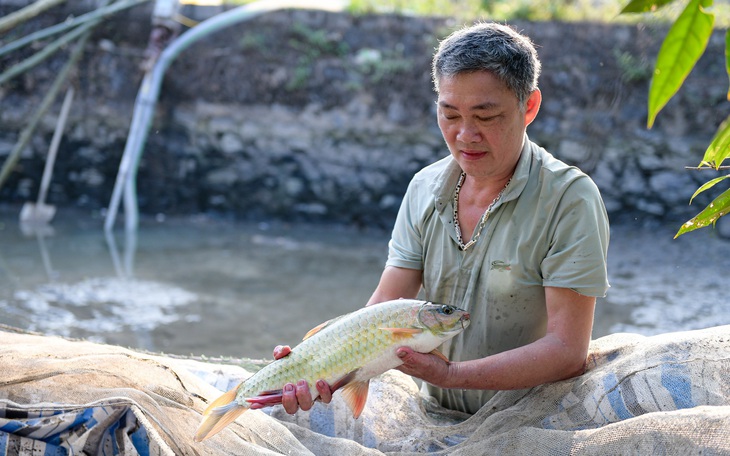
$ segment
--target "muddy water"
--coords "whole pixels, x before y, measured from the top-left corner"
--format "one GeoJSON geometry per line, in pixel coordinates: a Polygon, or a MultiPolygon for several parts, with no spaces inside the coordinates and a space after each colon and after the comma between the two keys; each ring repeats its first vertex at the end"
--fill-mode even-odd
{"type": "MultiPolygon", "coordinates": [[[[22,230],[17,221],[17,208],[0,210],[0,323],[39,332],[86,339],[173,354],[270,358],[272,348],[279,343],[295,344],[305,332],[322,321],[362,306],[376,285],[386,256],[388,233],[329,226],[233,223],[199,216],[179,219],[144,220],[136,238],[126,238],[121,230],[108,239],[102,231],[103,220],[85,214],[61,212],[54,220],[51,232],[22,230]]],[[[672,240],[674,226],[640,230],[638,223],[613,226],[608,265],[612,289],[597,305],[594,338],[614,332],[636,332],[644,335],[730,324],[725,275],[730,268],[730,242],[718,239],[710,229],[672,240]]]]}

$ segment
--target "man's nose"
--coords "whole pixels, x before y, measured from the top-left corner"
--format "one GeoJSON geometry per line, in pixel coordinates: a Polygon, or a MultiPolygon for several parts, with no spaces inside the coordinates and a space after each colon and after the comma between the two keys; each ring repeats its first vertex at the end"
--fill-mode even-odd
{"type": "Polygon", "coordinates": [[[456,138],[459,141],[465,143],[472,143],[481,141],[482,138],[481,133],[477,127],[474,122],[469,121],[465,121],[460,124],[459,127],[456,138]]]}

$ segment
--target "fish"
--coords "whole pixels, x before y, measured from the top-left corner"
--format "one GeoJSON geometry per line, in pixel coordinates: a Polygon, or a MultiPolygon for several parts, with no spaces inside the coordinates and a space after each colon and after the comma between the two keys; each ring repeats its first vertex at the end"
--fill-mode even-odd
{"type": "Polygon", "coordinates": [[[203,411],[203,419],[194,436],[195,441],[200,442],[215,435],[251,408],[263,408],[281,403],[284,385],[304,378],[310,386],[310,392],[314,401],[320,396],[314,383],[321,378],[328,382],[333,392],[339,390],[355,419],[359,417],[366,403],[370,379],[402,364],[396,353],[396,349],[406,346],[420,353],[433,353],[448,361],[437,349],[444,342],[465,330],[470,322],[469,313],[452,305],[440,304],[414,299],[399,299],[368,306],[322,323],[308,332],[300,343],[286,356],[272,362],[214,401],[203,411]]]}

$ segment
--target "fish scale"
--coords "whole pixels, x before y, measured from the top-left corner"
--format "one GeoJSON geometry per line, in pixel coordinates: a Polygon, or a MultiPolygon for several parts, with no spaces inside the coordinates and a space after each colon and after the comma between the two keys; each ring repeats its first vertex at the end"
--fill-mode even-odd
{"type": "Polygon", "coordinates": [[[285,384],[305,380],[309,384],[312,398],[317,399],[319,394],[314,384],[322,378],[334,389],[341,389],[343,397],[352,411],[355,418],[359,417],[365,404],[369,379],[403,363],[396,355],[396,348],[406,346],[423,353],[432,352],[445,341],[464,330],[469,325],[469,313],[452,306],[411,299],[400,299],[370,306],[326,322],[309,332],[303,341],[286,356],[266,366],[235,388],[214,401],[204,412],[204,419],[195,435],[195,440],[201,441],[213,435],[235,420],[237,416],[252,407],[259,408],[281,403],[282,389],[285,384]]]}

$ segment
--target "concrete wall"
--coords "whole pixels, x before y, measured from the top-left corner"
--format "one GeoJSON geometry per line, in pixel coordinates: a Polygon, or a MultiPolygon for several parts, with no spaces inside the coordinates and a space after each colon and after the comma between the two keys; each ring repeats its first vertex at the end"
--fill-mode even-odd
{"type": "MultiPolygon", "coordinates": [[[[240,218],[329,221],[389,227],[411,174],[447,153],[436,124],[429,66],[436,41],[457,25],[448,20],[389,16],[364,16],[299,11],[270,14],[219,33],[185,51],[168,72],[137,180],[142,213],[220,212],[240,218]]],[[[715,175],[683,169],[698,164],[719,123],[728,115],[722,34],[718,32],[684,87],[659,116],[654,129],[646,130],[646,103],[651,67],[666,30],[642,25],[616,26],[600,24],[514,23],[537,43],[544,69],[540,82],[544,100],[541,112],[527,133],[554,154],[588,172],[600,187],[612,218],[631,216],[677,221],[698,212],[708,201],[686,205],[695,188],[715,175]]],[[[78,92],[60,152],[49,197],[51,203],[99,210],[108,204],[131,119],[132,108],[141,77],[139,68],[149,34],[148,5],[108,20],[90,41],[74,82],[78,92]]],[[[63,60],[61,55],[0,88],[0,160],[5,158],[63,60]]],[[[19,203],[35,198],[62,95],[0,194],[1,202],[19,203]]],[[[28,55],[27,49],[0,61],[3,68],[28,55]]],[[[47,16],[33,27],[52,20],[47,16]]]]}

